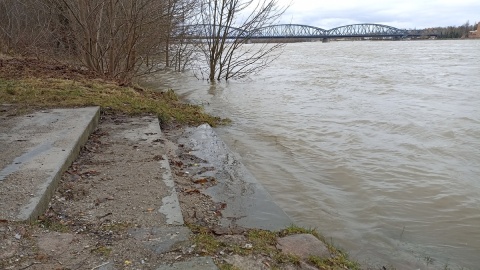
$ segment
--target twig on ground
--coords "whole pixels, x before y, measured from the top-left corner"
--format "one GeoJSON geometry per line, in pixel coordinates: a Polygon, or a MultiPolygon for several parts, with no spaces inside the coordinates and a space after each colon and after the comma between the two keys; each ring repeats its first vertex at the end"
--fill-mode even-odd
{"type": "Polygon", "coordinates": [[[42,264],[39,262],[34,262],[22,268],[19,269],[22,270],[23,270],[28,268],[36,264],[42,264]]]}

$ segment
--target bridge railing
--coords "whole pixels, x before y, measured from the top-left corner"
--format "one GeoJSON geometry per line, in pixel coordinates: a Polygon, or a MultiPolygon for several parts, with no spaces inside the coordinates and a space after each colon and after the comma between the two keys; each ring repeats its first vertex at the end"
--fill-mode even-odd
{"type": "Polygon", "coordinates": [[[385,25],[377,24],[354,24],[350,25],[342,26],[328,30],[328,36],[333,38],[334,37],[402,37],[406,35],[406,30],[400,29],[393,27],[385,25]]]}
{"type": "Polygon", "coordinates": [[[320,28],[306,25],[294,24],[281,24],[277,25],[268,26],[264,27],[253,30],[251,36],[254,38],[293,38],[310,37],[308,38],[315,37],[322,37],[326,36],[327,30],[320,28]]]}

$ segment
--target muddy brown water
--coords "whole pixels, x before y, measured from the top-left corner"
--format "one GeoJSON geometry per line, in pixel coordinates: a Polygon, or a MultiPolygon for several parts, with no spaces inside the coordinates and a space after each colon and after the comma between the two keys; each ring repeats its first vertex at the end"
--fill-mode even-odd
{"type": "Polygon", "coordinates": [[[332,242],[348,251],[352,257],[372,265],[391,265],[399,269],[457,269],[480,269],[480,40],[458,40],[454,41],[409,41],[308,43],[288,44],[282,56],[267,69],[247,80],[219,84],[212,86],[187,74],[165,73],[156,82],[156,86],[173,88],[187,100],[204,106],[208,112],[233,119],[233,125],[216,129],[224,141],[243,158],[243,163],[268,190],[277,202],[298,224],[317,228],[332,242]]]}

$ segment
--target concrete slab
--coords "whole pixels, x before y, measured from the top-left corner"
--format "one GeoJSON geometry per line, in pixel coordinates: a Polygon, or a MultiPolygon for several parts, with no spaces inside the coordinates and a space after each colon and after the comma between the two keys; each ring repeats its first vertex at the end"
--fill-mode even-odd
{"type": "Polygon", "coordinates": [[[0,219],[19,221],[34,220],[44,212],[61,176],[77,156],[82,145],[87,141],[88,137],[98,124],[99,116],[99,107],[90,107],[88,108],[64,109],[57,109],[42,111],[27,115],[15,117],[4,117],[0,119],[0,219]]]}
{"type": "Polygon", "coordinates": [[[187,269],[206,270],[218,270],[218,268],[214,263],[211,257],[197,257],[195,258],[191,258],[186,261],[169,264],[161,265],[161,266],[156,269],[158,270],[183,270],[187,269]]]}
{"type": "MultiPolygon", "coordinates": [[[[246,228],[256,228],[270,230],[280,230],[294,223],[274,201],[267,191],[245,167],[234,154],[218,136],[210,126],[205,124],[198,127],[187,130],[179,141],[192,150],[191,153],[201,159],[205,160],[207,163],[198,164],[199,167],[214,167],[215,171],[207,171],[199,177],[208,177],[212,176],[216,179],[217,184],[207,189],[205,193],[211,196],[214,201],[219,202],[226,203],[226,208],[222,210],[221,225],[225,227],[233,227],[237,225],[246,228]]],[[[192,170],[200,170],[197,168],[192,168],[192,170]]]]}

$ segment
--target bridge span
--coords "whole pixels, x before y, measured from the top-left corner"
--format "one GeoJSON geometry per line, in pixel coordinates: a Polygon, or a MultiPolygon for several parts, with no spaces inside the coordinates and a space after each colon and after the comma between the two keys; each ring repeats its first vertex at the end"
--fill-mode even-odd
{"type": "Polygon", "coordinates": [[[251,39],[330,39],[353,38],[371,38],[394,39],[399,39],[425,37],[436,37],[438,34],[430,30],[411,30],[401,29],[386,25],[378,24],[365,23],[363,24],[354,24],[337,27],[329,30],[313,26],[297,24],[282,24],[267,26],[248,31],[240,28],[232,27],[228,28],[205,24],[193,25],[188,26],[187,35],[191,37],[202,38],[207,38],[226,32],[228,39],[244,38],[251,39]]]}

